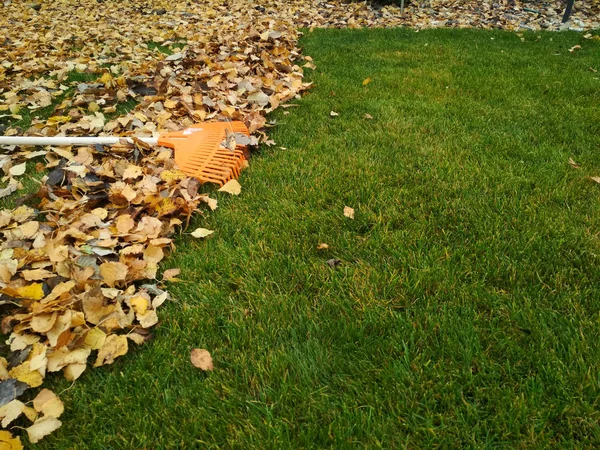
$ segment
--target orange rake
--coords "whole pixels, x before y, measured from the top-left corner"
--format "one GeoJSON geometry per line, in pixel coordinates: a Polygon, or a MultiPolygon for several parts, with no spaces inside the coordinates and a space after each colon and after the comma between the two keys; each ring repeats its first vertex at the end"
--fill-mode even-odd
{"type": "MultiPolygon", "coordinates": [[[[237,133],[249,136],[248,128],[241,122],[210,122],[193,125],[182,131],[162,133],[158,138],[138,138],[142,141],[151,145],[161,145],[174,149],[176,163],[185,174],[196,178],[203,182],[210,182],[222,185],[231,179],[239,177],[241,171],[244,167],[246,146],[238,144],[228,145],[233,134],[237,133]]],[[[118,143],[123,139],[131,143],[131,138],[121,137],[19,137],[0,136],[0,145],[93,145],[97,144],[110,145],[118,143]]]]}
{"type": "Polygon", "coordinates": [[[241,122],[214,122],[194,125],[182,131],[165,133],[160,135],[157,142],[161,145],[175,149],[175,160],[178,166],[183,172],[204,182],[212,182],[222,185],[233,178],[238,178],[244,166],[245,157],[244,152],[247,146],[236,144],[234,151],[222,145],[232,133],[239,133],[249,136],[248,128],[241,122]]]}

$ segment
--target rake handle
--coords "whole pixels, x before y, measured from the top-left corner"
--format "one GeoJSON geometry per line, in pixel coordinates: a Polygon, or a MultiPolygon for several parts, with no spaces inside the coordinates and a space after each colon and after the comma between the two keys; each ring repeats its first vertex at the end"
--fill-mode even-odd
{"type": "MultiPolygon", "coordinates": [[[[5,145],[32,146],[43,146],[47,145],[64,146],[85,146],[98,144],[105,145],[111,145],[119,143],[123,139],[130,143],[134,143],[132,139],[125,137],[39,137],[14,136],[0,136],[0,146],[5,145]]],[[[142,141],[150,145],[156,145],[159,139],[155,138],[138,138],[142,141]]]]}

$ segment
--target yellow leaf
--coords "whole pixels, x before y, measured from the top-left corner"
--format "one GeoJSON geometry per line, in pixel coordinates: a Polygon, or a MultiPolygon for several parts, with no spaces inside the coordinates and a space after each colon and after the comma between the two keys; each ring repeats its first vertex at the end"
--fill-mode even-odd
{"type": "Polygon", "coordinates": [[[43,417],[36,420],[31,426],[26,429],[30,442],[35,444],[44,437],[57,429],[62,425],[61,421],[53,417],[43,417]]]}
{"type": "Polygon", "coordinates": [[[103,346],[99,349],[96,361],[95,360],[94,367],[108,364],[112,364],[116,358],[126,354],[128,350],[128,343],[126,335],[120,335],[112,334],[107,337],[103,346]]]}
{"type": "Polygon", "coordinates": [[[191,235],[196,238],[203,238],[208,236],[214,233],[214,231],[203,228],[198,228],[192,232],[191,235]]]}
{"type": "Polygon", "coordinates": [[[41,300],[44,296],[43,287],[43,283],[35,283],[18,288],[13,291],[17,294],[13,296],[20,298],[23,298],[35,300],[41,300]]]}
{"type": "Polygon", "coordinates": [[[9,431],[2,430],[0,433],[0,450],[22,450],[23,448],[19,437],[13,437],[9,431]]]}
{"type": "Polygon", "coordinates": [[[157,263],[161,261],[164,257],[164,253],[161,247],[158,247],[153,245],[149,245],[143,252],[144,258],[148,263],[157,263]]]}
{"type": "Polygon", "coordinates": [[[107,88],[111,86],[113,79],[113,78],[110,73],[106,72],[99,78],[99,82],[104,83],[107,88]]]}
{"type": "Polygon", "coordinates": [[[103,345],[106,339],[106,333],[99,328],[96,327],[89,330],[86,335],[84,342],[84,346],[92,350],[96,350],[100,349],[103,345]]]}
{"type": "Polygon", "coordinates": [[[49,126],[63,123],[67,123],[71,121],[71,117],[69,116],[53,116],[49,118],[48,117],[47,124],[49,126]]]}
{"type": "Polygon", "coordinates": [[[372,78],[368,77],[367,78],[363,80],[362,85],[364,86],[368,85],[371,81],[371,79],[372,78]]]}
{"type": "MultiPolygon", "coordinates": [[[[38,413],[34,408],[27,406],[25,406],[23,410],[23,414],[32,422],[34,422],[37,418],[39,414],[38,413]]],[[[1,450],[3,448],[1,447],[0,447],[1,450]]]]}
{"type": "Polygon", "coordinates": [[[125,264],[118,262],[108,262],[100,265],[100,273],[104,281],[109,287],[113,287],[117,281],[122,281],[126,279],[128,268],[125,264]]]}
{"type": "Polygon", "coordinates": [[[41,385],[43,381],[42,375],[37,371],[31,371],[29,361],[26,361],[15,367],[9,371],[9,375],[14,378],[27,384],[31,387],[37,387],[41,385]]]}
{"type": "Polygon", "coordinates": [[[347,217],[351,219],[354,219],[354,214],[355,212],[353,208],[346,206],[345,205],[343,213],[345,217],[347,217]]]}
{"type": "Polygon", "coordinates": [[[180,181],[186,178],[187,177],[185,173],[179,170],[165,170],[160,173],[160,178],[164,181],[170,184],[176,181],[180,181]]]}
{"type": "Polygon", "coordinates": [[[224,192],[228,193],[232,195],[239,195],[241,192],[241,186],[237,180],[233,179],[229,181],[219,189],[217,190],[220,192],[224,192]]]}
{"type": "Polygon", "coordinates": [[[129,300],[131,306],[137,314],[141,314],[142,315],[148,310],[149,304],[149,300],[145,298],[142,296],[135,296],[129,300]]]}

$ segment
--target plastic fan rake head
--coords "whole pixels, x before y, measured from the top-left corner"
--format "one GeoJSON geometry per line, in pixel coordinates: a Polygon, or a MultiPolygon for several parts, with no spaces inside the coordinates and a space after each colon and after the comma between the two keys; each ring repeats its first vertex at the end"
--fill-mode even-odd
{"type": "Polygon", "coordinates": [[[234,150],[221,145],[234,133],[239,133],[249,136],[248,130],[243,122],[236,121],[234,122],[210,122],[193,125],[185,130],[174,132],[162,133],[158,139],[158,144],[174,149],[175,160],[178,166],[185,174],[196,178],[203,182],[210,182],[222,185],[234,178],[238,177],[245,164],[244,150],[247,146],[236,144],[234,150]]]}

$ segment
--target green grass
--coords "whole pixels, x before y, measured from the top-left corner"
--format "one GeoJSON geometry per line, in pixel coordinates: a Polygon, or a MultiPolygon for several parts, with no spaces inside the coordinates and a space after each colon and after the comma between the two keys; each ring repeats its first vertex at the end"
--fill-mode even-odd
{"type": "MultiPolygon", "coordinates": [[[[183,235],[167,266],[181,268],[184,282],[172,285],[175,301],[162,308],[154,341],[105,368],[91,370],[62,396],[66,405],[62,428],[40,444],[40,448],[234,448],[245,449],[326,448],[591,448],[600,444],[599,408],[600,332],[600,187],[586,177],[600,174],[600,79],[589,67],[600,69],[600,45],[573,33],[525,35],[525,43],[511,33],[458,30],[382,30],[366,31],[316,30],[300,42],[318,66],[313,91],[285,116],[282,109],[271,117],[279,122],[272,135],[280,148],[262,149],[243,176],[241,197],[219,195],[219,210],[194,223],[217,231],[202,242],[183,235]],[[214,355],[215,371],[206,375],[191,366],[188,353],[195,347],[206,348],[214,355]],[[341,215],[345,204],[356,209],[354,221],[341,215]],[[343,263],[333,270],[325,262],[338,257],[343,263]],[[580,170],[568,166],[569,156],[582,165],[580,170]],[[584,47],[573,55],[567,50],[577,43],[584,47]],[[320,241],[329,244],[329,250],[315,250],[320,241]]],[[[70,384],[57,378],[54,388],[60,391],[70,384]]]]}

